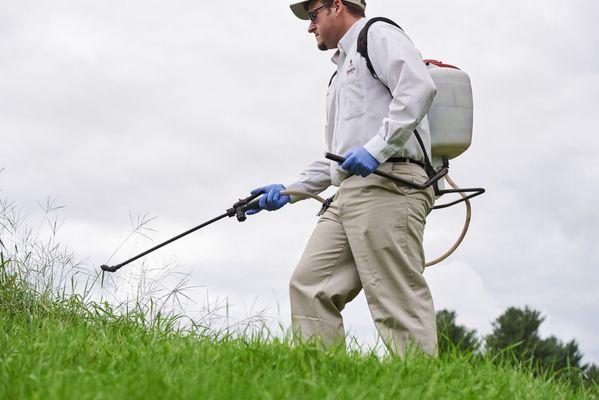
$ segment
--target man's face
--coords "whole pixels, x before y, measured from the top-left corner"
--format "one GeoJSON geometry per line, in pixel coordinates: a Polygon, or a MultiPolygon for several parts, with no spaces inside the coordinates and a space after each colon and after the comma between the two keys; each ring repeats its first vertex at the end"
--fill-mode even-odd
{"type": "Polygon", "coordinates": [[[337,47],[339,38],[337,38],[337,30],[333,11],[335,6],[334,2],[331,7],[323,7],[323,3],[320,1],[314,1],[309,4],[308,9],[309,12],[315,12],[316,16],[313,21],[311,21],[307,32],[314,34],[316,38],[318,48],[323,51],[337,47]]]}

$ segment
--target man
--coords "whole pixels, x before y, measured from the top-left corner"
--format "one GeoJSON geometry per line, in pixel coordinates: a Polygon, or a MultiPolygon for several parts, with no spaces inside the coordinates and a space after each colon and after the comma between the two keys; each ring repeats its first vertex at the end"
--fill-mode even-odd
{"type": "MultiPolygon", "coordinates": [[[[357,52],[357,36],[366,24],[364,0],[311,0],[292,4],[291,9],[298,18],[310,21],[308,32],[314,34],[319,50],[338,49],[332,59],[338,70],[327,92],[326,151],[346,156],[346,161],[339,165],[321,159],[312,163],[288,189],[319,193],[331,185],[339,187],[330,206],[318,222],[290,282],[290,295],[293,331],[303,339],[318,337],[328,346],[344,342],[345,336],[341,311],[363,288],[378,332],[391,351],[402,355],[410,344],[430,354],[436,354],[436,331],[434,306],[428,286],[422,274],[425,262],[422,242],[425,219],[434,204],[434,189],[417,190],[372,174],[377,168],[420,183],[428,179],[422,165],[424,156],[413,133],[417,129],[430,156],[430,137],[426,115],[436,90],[419,53],[402,30],[383,22],[374,22],[368,33],[368,54],[376,74],[376,78],[367,68],[366,59],[357,52]]],[[[253,190],[264,194],[260,201],[261,208],[273,211],[296,199],[280,193],[286,187],[277,183],[253,190]]]]}

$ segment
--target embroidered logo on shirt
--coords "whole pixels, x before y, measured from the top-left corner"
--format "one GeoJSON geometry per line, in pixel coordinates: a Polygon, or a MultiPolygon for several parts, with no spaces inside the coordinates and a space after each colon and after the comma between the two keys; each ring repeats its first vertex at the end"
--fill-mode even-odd
{"type": "Polygon", "coordinates": [[[349,61],[349,67],[346,72],[346,75],[349,75],[355,72],[356,70],[355,66],[353,65],[353,61],[351,58],[349,61]]]}

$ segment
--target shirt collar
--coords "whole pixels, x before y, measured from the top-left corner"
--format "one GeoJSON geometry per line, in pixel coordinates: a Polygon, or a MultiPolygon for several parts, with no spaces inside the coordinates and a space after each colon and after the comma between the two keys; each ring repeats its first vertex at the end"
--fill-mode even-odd
{"type": "Polygon", "coordinates": [[[332,62],[337,65],[340,58],[341,54],[346,55],[348,51],[351,47],[357,40],[359,33],[365,25],[368,19],[365,18],[361,18],[356,21],[344,35],[340,40],[338,44],[338,49],[336,53],[332,56],[332,62]]]}

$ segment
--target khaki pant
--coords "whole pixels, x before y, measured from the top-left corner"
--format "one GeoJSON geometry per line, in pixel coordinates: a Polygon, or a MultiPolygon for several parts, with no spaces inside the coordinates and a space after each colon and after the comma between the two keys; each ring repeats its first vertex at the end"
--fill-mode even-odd
{"type": "MultiPolygon", "coordinates": [[[[429,288],[423,276],[425,260],[422,242],[425,219],[434,204],[434,189],[417,190],[372,174],[365,178],[353,176],[343,181],[330,207],[320,219],[310,239],[290,282],[290,295],[293,332],[304,341],[317,336],[327,346],[346,341],[341,311],[363,289],[378,332],[390,351],[402,355],[409,344],[431,354],[435,354],[437,341],[435,311],[429,288]]],[[[423,169],[416,164],[398,163],[384,163],[379,168],[421,184],[428,178],[423,169]]]]}

